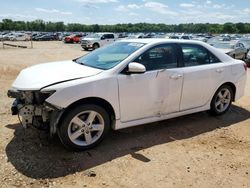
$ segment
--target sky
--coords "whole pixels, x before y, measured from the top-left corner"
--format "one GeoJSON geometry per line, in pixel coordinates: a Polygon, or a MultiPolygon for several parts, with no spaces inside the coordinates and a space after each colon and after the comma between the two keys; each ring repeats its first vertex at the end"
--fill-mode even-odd
{"type": "Polygon", "coordinates": [[[15,20],[29,21],[39,19],[46,21],[54,21],[52,22],[62,21],[65,23],[98,24],[136,23],[144,22],[149,23],[162,23],[169,24],[192,23],[205,23],[246,22],[250,23],[250,0],[132,0],[68,0],[0,0],[0,20],[7,18],[15,20]]]}

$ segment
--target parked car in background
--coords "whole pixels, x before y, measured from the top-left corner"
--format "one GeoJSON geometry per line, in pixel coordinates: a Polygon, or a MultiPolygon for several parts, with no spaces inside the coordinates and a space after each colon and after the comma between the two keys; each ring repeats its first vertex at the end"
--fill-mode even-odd
{"type": "Polygon", "coordinates": [[[115,40],[116,42],[116,38],[114,33],[95,33],[90,35],[89,35],[86,37],[82,38],[81,43],[81,47],[85,50],[93,49],[94,50],[100,47],[114,42],[115,40]]]}
{"type": "Polygon", "coordinates": [[[240,43],[236,41],[232,41],[228,42],[218,42],[213,44],[212,47],[213,45],[216,49],[217,48],[226,54],[234,58],[234,59],[238,59],[245,60],[247,55],[247,49],[240,43]]]}
{"type": "Polygon", "coordinates": [[[68,33],[64,32],[65,33],[61,33],[58,35],[58,39],[61,41],[63,41],[66,36],[70,36],[72,34],[68,33]]]}
{"type": "Polygon", "coordinates": [[[240,42],[247,50],[248,52],[250,49],[250,38],[242,38],[239,40],[239,44],[240,42]]]}
{"type": "Polygon", "coordinates": [[[35,39],[44,35],[43,33],[33,33],[31,36],[32,41],[33,40],[37,40],[35,39]]]}
{"type": "Polygon", "coordinates": [[[146,33],[143,38],[155,38],[156,36],[156,34],[154,33],[146,33]]]}
{"type": "Polygon", "coordinates": [[[192,40],[192,37],[188,35],[183,35],[179,37],[181,38],[180,39],[188,40],[192,40]]]}
{"type": "Polygon", "coordinates": [[[232,102],[243,96],[246,80],[246,64],[242,61],[236,60],[205,43],[197,41],[157,39],[129,39],[116,42],[96,50],[72,61],[65,61],[43,64],[24,69],[17,77],[8,93],[9,97],[15,98],[12,108],[12,114],[21,116],[23,126],[32,126],[40,128],[47,128],[51,134],[58,134],[61,141],[68,149],[83,150],[96,146],[105,136],[111,128],[115,130],[167,119],[208,110],[214,115],[221,115],[227,112],[232,102]]]}
{"type": "Polygon", "coordinates": [[[14,35],[9,36],[9,40],[14,41],[26,41],[30,40],[31,37],[29,35],[22,33],[14,33],[14,35]]]}
{"type": "Polygon", "coordinates": [[[47,41],[58,40],[58,39],[57,35],[56,35],[52,33],[48,33],[46,34],[40,34],[34,37],[33,38],[34,41],[47,41]]]}
{"type": "Polygon", "coordinates": [[[209,38],[207,41],[207,43],[213,46],[215,43],[225,42],[230,41],[230,37],[228,36],[223,36],[225,37],[220,36],[216,36],[216,37],[209,38]]]}
{"type": "Polygon", "coordinates": [[[180,39],[180,36],[174,35],[170,36],[169,35],[169,39],[180,39]]]}
{"type": "Polygon", "coordinates": [[[10,32],[11,33],[7,33],[2,36],[2,39],[5,40],[10,40],[11,37],[14,36],[14,33],[10,32]]]}
{"type": "Polygon", "coordinates": [[[245,61],[246,61],[247,66],[250,68],[250,51],[248,51],[247,57],[245,61]]]}
{"type": "Polygon", "coordinates": [[[132,33],[134,34],[129,34],[127,38],[128,39],[135,39],[144,38],[144,34],[142,33],[135,33],[137,34],[132,33]]]}
{"type": "Polygon", "coordinates": [[[81,41],[81,37],[83,37],[83,35],[81,34],[75,34],[68,36],[64,37],[63,41],[66,43],[79,43],[81,41]]]}
{"type": "Polygon", "coordinates": [[[202,41],[203,42],[207,42],[209,40],[205,37],[203,36],[199,36],[197,35],[193,37],[192,40],[202,41]]]}
{"type": "Polygon", "coordinates": [[[119,33],[117,37],[120,39],[125,38],[129,37],[128,36],[128,34],[126,33],[119,33]]]}

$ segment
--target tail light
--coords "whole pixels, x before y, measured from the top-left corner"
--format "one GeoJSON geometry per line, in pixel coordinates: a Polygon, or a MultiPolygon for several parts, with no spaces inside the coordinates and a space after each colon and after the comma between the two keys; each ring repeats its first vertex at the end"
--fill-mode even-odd
{"type": "Polygon", "coordinates": [[[245,62],[244,65],[243,64],[245,71],[247,71],[247,64],[245,62]]]}

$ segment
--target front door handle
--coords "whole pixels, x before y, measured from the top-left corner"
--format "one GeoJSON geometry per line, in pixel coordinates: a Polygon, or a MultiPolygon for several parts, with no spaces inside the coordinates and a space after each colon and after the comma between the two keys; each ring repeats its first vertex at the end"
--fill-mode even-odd
{"type": "Polygon", "coordinates": [[[179,79],[183,77],[181,74],[173,74],[175,75],[171,75],[170,78],[170,79],[174,79],[175,80],[179,79]]]}

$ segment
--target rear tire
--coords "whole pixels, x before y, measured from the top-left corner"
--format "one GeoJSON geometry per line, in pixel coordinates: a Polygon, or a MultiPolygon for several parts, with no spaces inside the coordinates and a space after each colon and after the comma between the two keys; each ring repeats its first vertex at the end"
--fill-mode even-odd
{"type": "Polygon", "coordinates": [[[101,142],[110,129],[110,118],[106,110],[98,105],[86,104],[85,105],[77,106],[74,109],[70,110],[62,120],[62,124],[58,129],[58,134],[61,141],[65,147],[72,150],[81,151],[92,148],[101,142]]]}
{"type": "Polygon", "coordinates": [[[210,110],[211,114],[216,116],[221,115],[227,112],[229,109],[231,105],[233,98],[234,94],[232,88],[228,85],[223,85],[218,89],[214,95],[212,100],[211,102],[211,106],[210,110]]]}

